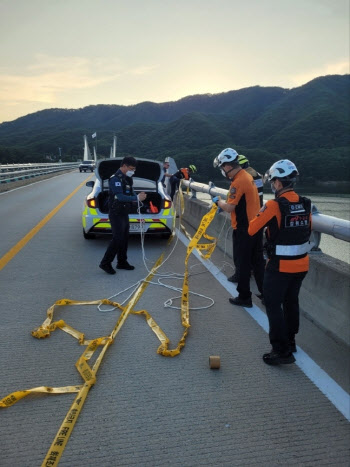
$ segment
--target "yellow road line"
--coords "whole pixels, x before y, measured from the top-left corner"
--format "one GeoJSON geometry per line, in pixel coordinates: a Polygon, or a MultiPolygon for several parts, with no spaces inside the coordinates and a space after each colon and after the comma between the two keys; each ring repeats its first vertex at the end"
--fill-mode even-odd
{"type": "Polygon", "coordinates": [[[84,186],[87,181],[91,178],[93,174],[92,174],[83,182],[69,195],[47,215],[28,233],[13,247],[0,259],[0,271],[6,266],[8,262],[12,260],[19,252],[45,225],[74,195],[80,188],[84,186]]]}

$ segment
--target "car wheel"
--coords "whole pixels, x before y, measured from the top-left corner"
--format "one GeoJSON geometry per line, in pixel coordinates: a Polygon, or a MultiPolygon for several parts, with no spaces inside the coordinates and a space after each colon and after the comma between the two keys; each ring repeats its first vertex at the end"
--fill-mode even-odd
{"type": "Polygon", "coordinates": [[[96,235],[94,234],[88,233],[87,234],[83,228],[83,234],[84,238],[89,240],[90,239],[95,239],[96,237],[96,235]]]}
{"type": "Polygon", "coordinates": [[[165,239],[169,239],[171,237],[171,233],[163,233],[162,235],[161,233],[161,238],[165,239]]]}
{"type": "Polygon", "coordinates": [[[79,170],[80,174],[82,171],[83,170],[79,170]]]}

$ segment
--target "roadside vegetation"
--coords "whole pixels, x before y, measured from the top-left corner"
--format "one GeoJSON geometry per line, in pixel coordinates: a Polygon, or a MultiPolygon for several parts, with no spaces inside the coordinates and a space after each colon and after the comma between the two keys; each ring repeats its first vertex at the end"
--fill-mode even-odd
{"type": "Polygon", "coordinates": [[[198,169],[196,180],[202,182],[215,181],[218,175],[212,166],[212,159],[225,147],[230,146],[247,156],[254,168],[263,173],[275,161],[282,158],[289,158],[295,162],[301,174],[299,183],[324,190],[349,190],[350,158],[349,75],[334,75],[317,78],[300,87],[292,89],[256,86],[220,94],[188,96],[177,101],[158,104],[146,102],[131,106],[105,105],[90,106],[80,109],[47,109],[0,125],[0,163],[44,162],[49,158],[54,162],[58,161],[60,148],[63,161],[76,161],[83,158],[83,135],[87,134],[91,146],[96,143],[90,136],[97,131],[97,147],[98,158],[109,157],[113,136],[117,134],[117,156],[129,155],[161,160],[168,156],[175,158],[179,166],[196,165],[198,169]]]}

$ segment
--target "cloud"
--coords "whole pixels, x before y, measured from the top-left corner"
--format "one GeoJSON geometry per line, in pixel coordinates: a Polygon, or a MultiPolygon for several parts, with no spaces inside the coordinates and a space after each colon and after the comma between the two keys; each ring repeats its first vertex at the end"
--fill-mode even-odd
{"type": "Polygon", "coordinates": [[[93,88],[106,83],[116,80],[124,75],[142,75],[150,73],[154,70],[155,66],[141,66],[128,69],[116,59],[114,61],[102,58],[92,59],[81,57],[52,57],[41,54],[35,55],[35,62],[25,68],[18,73],[10,73],[0,74],[0,102],[10,105],[14,105],[25,102],[33,102],[51,105],[58,101],[60,94],[81,89],[93,88]]]}
{"type": "Polygon", "coordinates": [[[134,68],[129,70],[129,74],[134,75],[143,75],[148,74],[151,72],[152,72],[158,68],[160,67],[158,65],[154,65],[152,66],[142,66],[134,68]]]}
{"type": "Polygon", "coordinates": [[[326,64],[321,68],[316,69],[316,68],[304,73],[297,74],[290,77],[291,80],[294,85],[299,86],[304,84],[308,82],[317,77],[321,76],[338,74],[340,75],[349,73],[349,61],[344,59],[340,61],[333,63],[326,64]]]}

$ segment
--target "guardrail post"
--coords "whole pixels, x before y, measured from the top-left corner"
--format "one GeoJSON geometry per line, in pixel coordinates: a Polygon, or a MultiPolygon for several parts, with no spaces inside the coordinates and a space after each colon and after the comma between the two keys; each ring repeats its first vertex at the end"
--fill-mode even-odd
{"type": "Polygon", "coordinates": [[[191,199],[195,199],[197,198],[196,193],[196,191],[191,188],[191,182],[193,182],[193,180],[191,177],[189,180],[189,187],[191,191],[191,199]]]}

